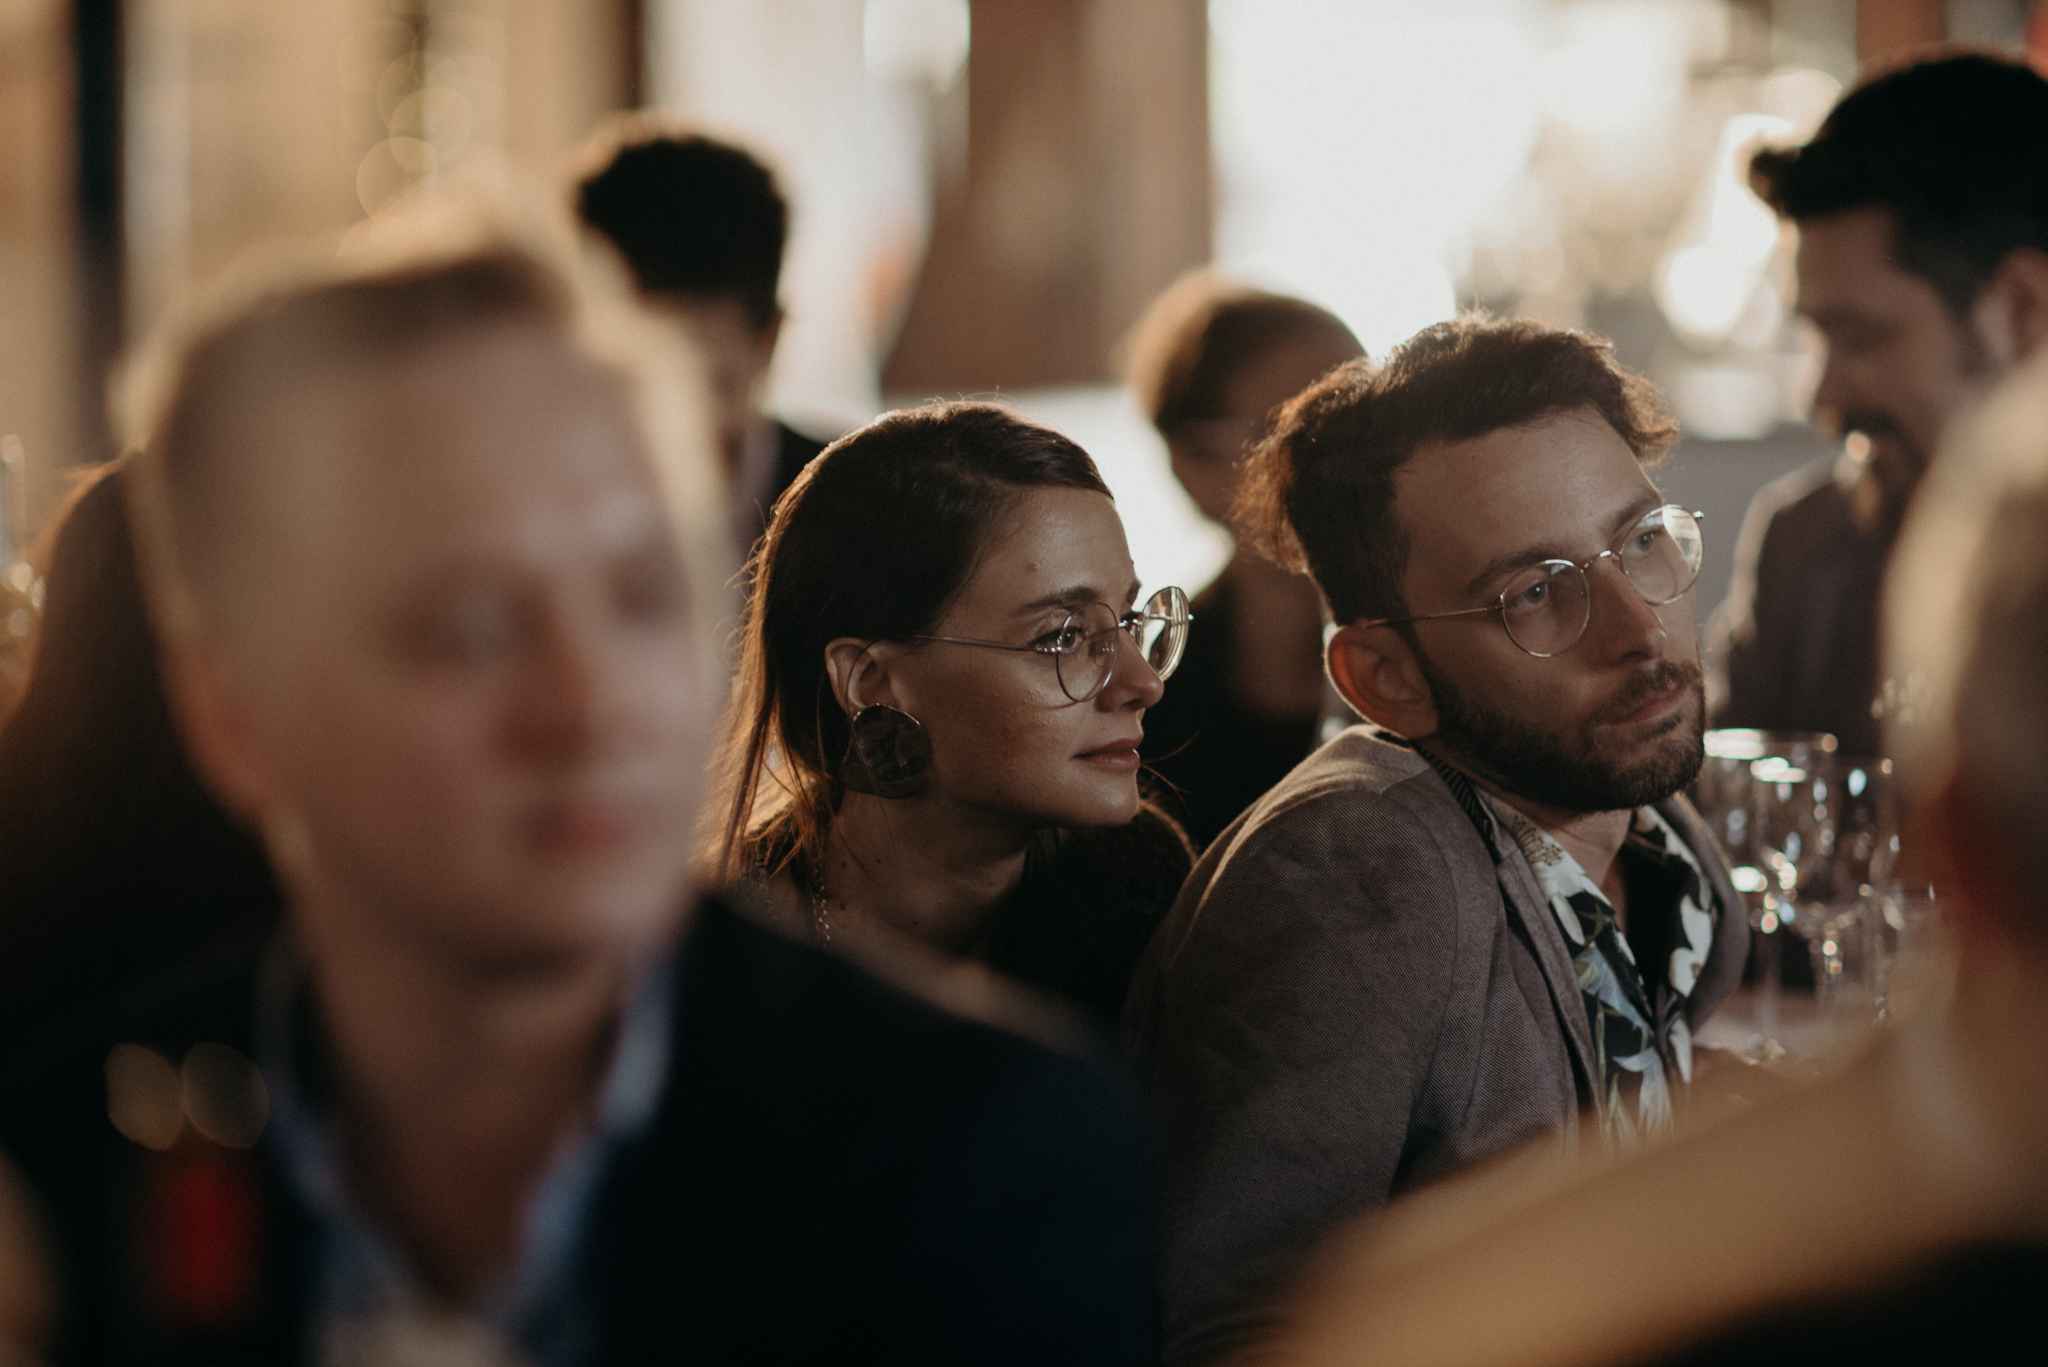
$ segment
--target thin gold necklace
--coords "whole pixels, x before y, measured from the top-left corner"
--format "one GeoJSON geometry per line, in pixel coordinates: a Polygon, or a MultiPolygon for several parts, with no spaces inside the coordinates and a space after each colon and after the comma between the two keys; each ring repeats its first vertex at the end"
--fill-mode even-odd
{"type": "Polygon", "coordinates": [[[813,890],[811,899],[813,928],[817,941],[822,945],[831,943],[832,932],[828,901],[821,887],[813,890]]]}

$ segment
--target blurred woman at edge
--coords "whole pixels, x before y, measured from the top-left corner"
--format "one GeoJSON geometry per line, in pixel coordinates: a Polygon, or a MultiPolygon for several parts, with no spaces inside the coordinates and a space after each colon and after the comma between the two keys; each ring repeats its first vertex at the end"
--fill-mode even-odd
{"type": "Polygon", "coordinates": [[[1089,456],[1070,440],[993,405],[956,403],[890,413],[827,448],[778,504],[756,559],[733,708],[726,726],[723,870],[728,878],[775,885],[815,939],[897,933],[988,965],[1065,998],[1112,1028],[1134,963],[1192,863],[1186,839],[1171,819],[1141,803],[1137,785],[1143,720],[1177,661],[1187,628],[1186,600],[1178,589],[1161,590],[1143,604],[1121,521],[1089,456]]]}
{"type": "MultiPolygon", "coordinates": [[[[1194,599],[1193,613],[1203,624],[1174,691],[1152,717],[1143,756],[1165,790],[1160,799],[1184,824],[1200,849],[1315,747],[1318,716],[1325,703],[1321,602],[1309,579],[1281,570],[1241,539],[1220,575],[1194,599]]],[[[1229,528],[1243,452],[1264,430],[1271,411],[1332,369],[1365,354],[1355,336],[1337,317],[1307,301],[1258,291],[1203,270],[1183,278],[1157,299],[1132,333],[1130,381],[1143,410],[1164,438],[1176,477],[1207,519],[1229,528]]]]}
{"type": "Polygon", "coordinates": [[[282,905],[266,859],[255,839],[233,825],[195,778],[172,727],[122,501],[128,463],[122,459],[87,476],[57,520],[47,566],[44,607],[25,688],[0,727],[0,1053],[0,1072],[135,1005],[130,998],[218,948],[254,941],[276,923],[282,905]]]}

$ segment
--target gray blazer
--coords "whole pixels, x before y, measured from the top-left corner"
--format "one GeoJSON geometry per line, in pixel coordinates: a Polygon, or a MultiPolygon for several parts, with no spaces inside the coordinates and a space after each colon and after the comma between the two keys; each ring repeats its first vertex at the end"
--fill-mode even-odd
{"type": "MultiPolygon", "coordinates": [[[[1204,1362],[1240,1346],[1263,1328],[1266,1302],[1333,1228],[1395,1195],[1544,1130],[1575,1143],[1578,1111],[1592,1100],[1593,1041],[1563,932],[1513,839],[1485,814],[1499,861],[1444,781],[1420,755],[1356,726],[1317,751],[1227,829],[1201,859],[1141,960],[1124,1009],[1125,1039],[1149,1071],[1163,1182],[1161,1283],[1168,1363],[1204,1362]]],[[[1719,854],[1688,804],[1676,797],[1659,808],[1701,857],[1726,910],[1688,1006],[1695,1030],[1740,980],[1748,924],[1719,854]]]]}

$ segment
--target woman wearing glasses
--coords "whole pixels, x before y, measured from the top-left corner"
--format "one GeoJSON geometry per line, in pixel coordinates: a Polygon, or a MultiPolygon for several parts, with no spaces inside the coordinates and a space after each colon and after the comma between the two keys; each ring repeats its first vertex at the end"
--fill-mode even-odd
{"type": "Polygon", "coordinates": [[[1176,825],[1141,802],[1138,787],[1143,720],[1179,659],[1190,619],[1184,594],[1170,587],[1143,599],[1118,514],[1089,456],[1069,440],[990,404],[949,404],[890,414],[836,443],[810,465],[777,507],[755,563],[735,699],[726,737],[725,876],[774,884],[819,940],[895,932],[979,961],[1060,995],[1113,1024],[1132,966],[1190,866],[1190,849],[1176,825]]]}

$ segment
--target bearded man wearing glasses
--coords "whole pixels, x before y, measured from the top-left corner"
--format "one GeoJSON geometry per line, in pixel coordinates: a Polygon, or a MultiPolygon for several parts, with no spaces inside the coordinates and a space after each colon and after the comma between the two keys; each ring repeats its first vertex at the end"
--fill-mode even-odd
{"type": "Polygon", "coordinates": [[[1271,1297],[1326,1232],[1401,1193],[1546,1129],[1569,1145],[1590,1131],[1615,1142],[1668,1128],[1693,1076],[1693,1034],[1740,978],[1747,927],[1719,854],[1679,792],[1701,765],[1704,703],[1692,594],[1702,555],[1696,516],[1665,502],[1643,470],[1676,436],[1648,384],[1620,369],[1602,341],[1529,323],[1463,320],[1426,329],[1382,362],[1354,361],[1290,401],[1249,463],[1245,509],[1277,560],[1312,575],[1338,624],[1326,649],[1331,681],[1365,720],[1310,757],[1223,834],[1201,860],[1142,961],[1125,1009],[1125,1036],[1150,1069],[1164,1177],[1162,1290],[1169,1363],[1208,1362],[1244,1344],[1266,1324],[1271,1297]]]}

